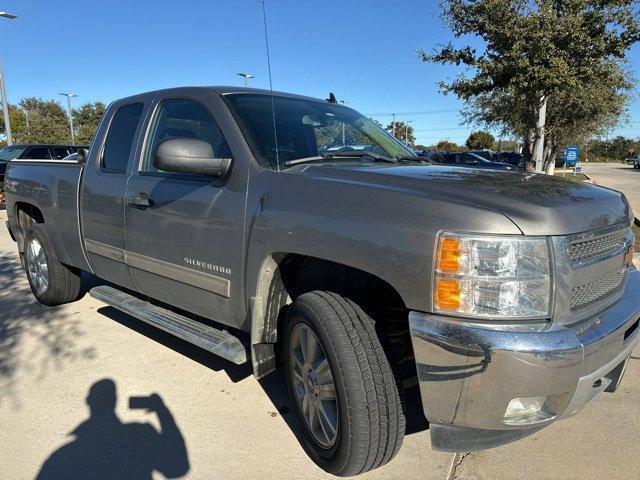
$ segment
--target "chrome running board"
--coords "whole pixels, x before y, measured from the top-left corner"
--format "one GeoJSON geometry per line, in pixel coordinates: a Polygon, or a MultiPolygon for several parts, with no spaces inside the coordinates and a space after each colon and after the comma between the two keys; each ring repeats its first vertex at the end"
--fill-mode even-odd
{"type": "Polygon", "coordinates": [[[214,328],[164,308],[157,306],[114,288],[107,286],[93,287],[89,292],[92,297],[105,303],[110,306],[208,351],[237,364],[247,363],[247,348],[239,339],[228,332],[214,328]]]}

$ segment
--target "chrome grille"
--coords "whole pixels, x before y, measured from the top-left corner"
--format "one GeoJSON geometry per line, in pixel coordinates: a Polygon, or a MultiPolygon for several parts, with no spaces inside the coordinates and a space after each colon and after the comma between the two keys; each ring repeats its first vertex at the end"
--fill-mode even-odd
{"type": "Polygon", "coordinates": [[[629,229],[625,229],[613,233],[596,238],[583,240],[572,243],[569,247],[569,255],[572,262],[581,261],[606,255],[617,251],[623,248],[627,245],[627,240],[629,233],[629,229]]]}
{"type": "Polygon", "coordinates": [[[601,299],[616,290],[621,284],[625,276],[626,268],[623,268],[610,273],[598,280],[587,284],[572,288],[570,298],[570,308],[573,309],[581,307],[601,299]]]}

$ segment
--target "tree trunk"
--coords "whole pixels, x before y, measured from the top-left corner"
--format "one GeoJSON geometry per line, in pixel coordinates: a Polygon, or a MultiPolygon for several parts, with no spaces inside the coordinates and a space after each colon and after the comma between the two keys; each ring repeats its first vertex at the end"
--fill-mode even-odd
{"type": "Polygon", "coordinates": [[[546,133],[545,137],[545,141],[543,151],[543,171],[549,174],[549,162],[551,151],[553,147],[554,143],[550,135],[546,133]]]}
{"type": "Polygon", "coordinates": [[[532,157],[532,153],[533,145],[535,137],[535,129],[531,128],[528,129],[526,137],[524,139],[524,147],[522,153],[524,157],[525,170],[528,172],[534,172],[534,167],[532,157]]]}
{"type": "Polygon", "coordinates": [[[544,170],[544,156],[545,134],[546,115],[547,105],[547,99],[546,95],[541,95],[537,108],[535,124],[535,137],[533,145],[532,157],[535,163],[535,171],[541,174],[544,170]]]}
{"type": "Polygon", "coordinates": [[[551,151],[549,160],[549,164],[553,166],[553,170],[555,171],[555,164],[559,149],[557,145],[554,145],[551,151]]]}

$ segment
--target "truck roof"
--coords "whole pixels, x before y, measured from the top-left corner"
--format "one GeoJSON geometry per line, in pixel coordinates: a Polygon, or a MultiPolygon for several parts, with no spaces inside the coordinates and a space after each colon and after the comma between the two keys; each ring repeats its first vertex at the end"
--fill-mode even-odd
{"type": "Polygon", "coordinates": [[[7,145],[10,147],[85,147],[87,145],[66,143],[62,144],[40,143],[14,143],[11,145],[7,145]]]}
{"type": "Polygon", "coordinates": [[[327,100],[301,95],[278,91],[273,91],[266,89],[262,89],[231,86],[182,86],[145,92],[127,97],[117,100],[119,102],[142,98],[157,95],[155,94],[169,92],[177,94],[185,93],[196,90],[206,90],[223,95],[237,93],[272,94],[276,96],[284,97],[297,98],[322,102],[327,100]]]}

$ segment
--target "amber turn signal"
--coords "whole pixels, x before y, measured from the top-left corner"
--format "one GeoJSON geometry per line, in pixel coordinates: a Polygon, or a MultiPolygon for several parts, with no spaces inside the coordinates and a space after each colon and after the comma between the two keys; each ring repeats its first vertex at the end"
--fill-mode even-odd
{"type": "Polygon", "coordinates": [[[456,311],[460,308],[460,282],[457,280],[440,278],[436,280],[435,296],[434,300],[436,308],[441,310],[456,311]]]}
{"type": "Polygon", "coordinates": [[[460,268],[461,248],[461,243],[459,239],[447,237],[441,237],[438,244],[437,263],[436,268],[438,272],[452,274],[458,273],[460,268]]]}

